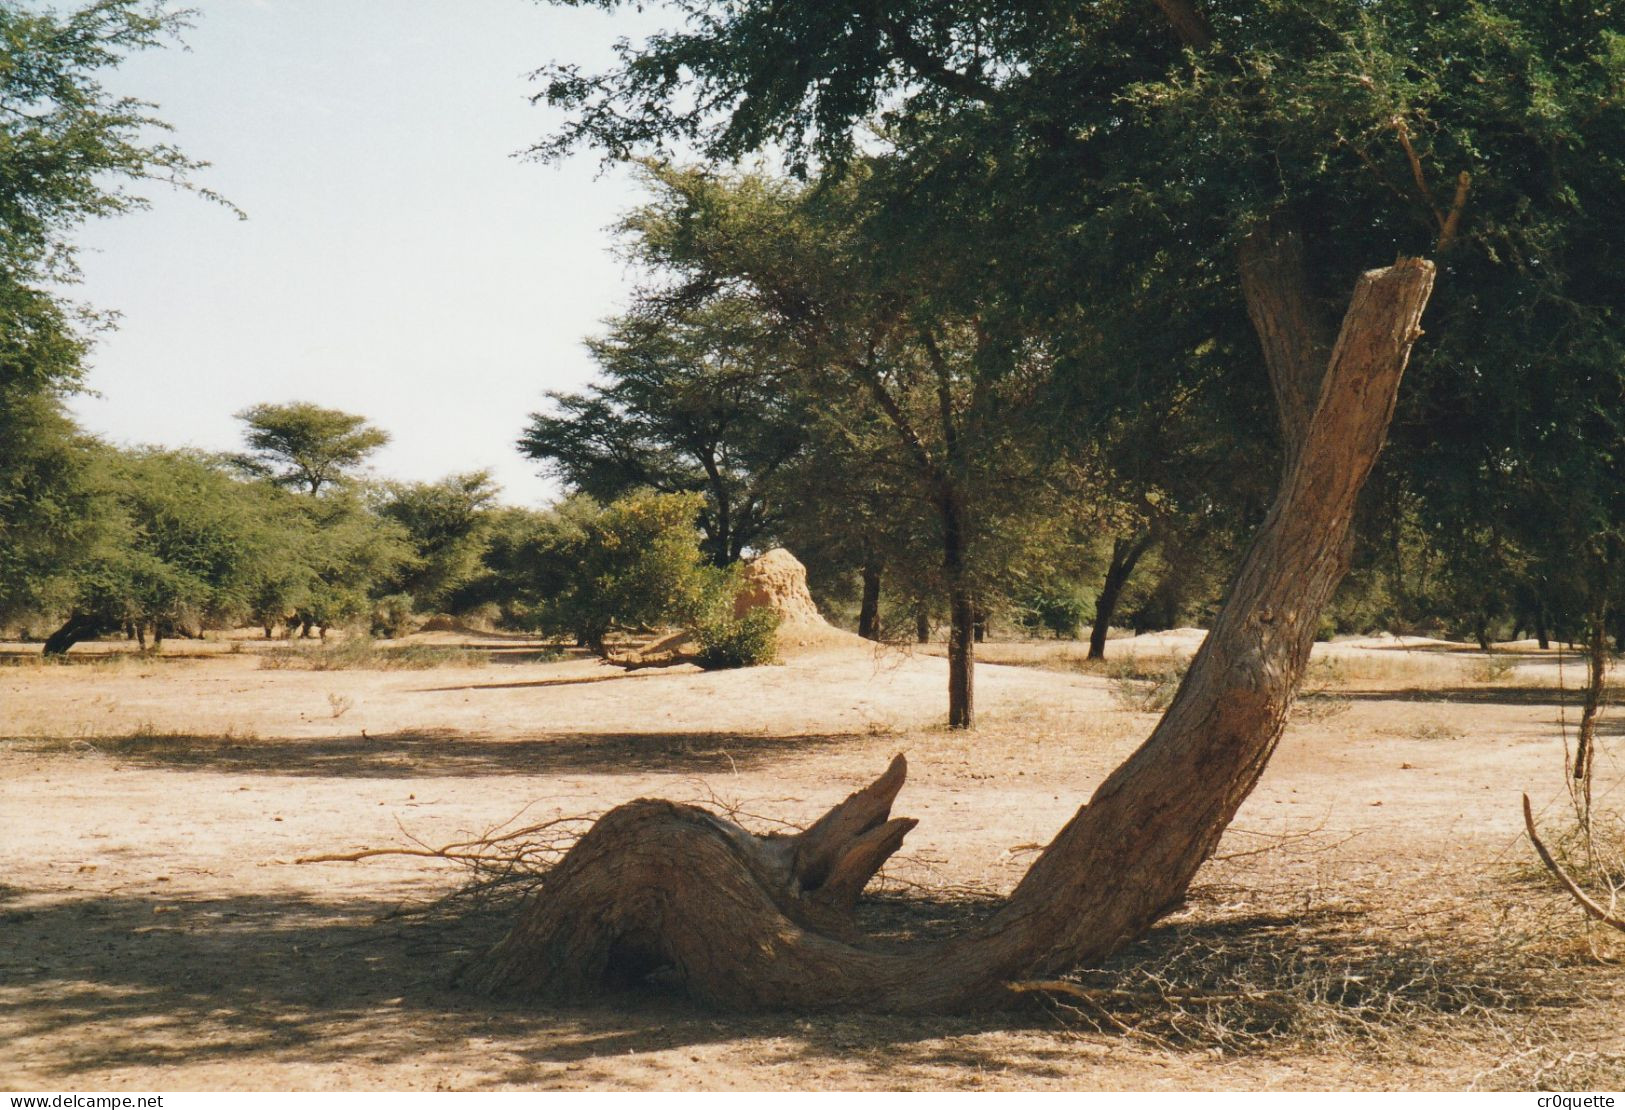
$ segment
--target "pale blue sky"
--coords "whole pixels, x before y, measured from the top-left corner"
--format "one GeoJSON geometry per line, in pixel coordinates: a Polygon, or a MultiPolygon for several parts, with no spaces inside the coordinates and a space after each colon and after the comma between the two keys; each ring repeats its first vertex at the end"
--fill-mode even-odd
{"type": "Polygon", "coordinates": [[[200,17],[180,48],[138,54],[108,84],[158,103],[182,149],[213,164],[198,177],[246,211],[247,222],[197,198],[153,188],[153,210],[108,220],[86,230],[84,301],[124,314],[119,329],[99,342],[88,384],[100,395],[72,402],[86,428],[116,441],[232,450],[241,444],[234,412],[259,401],[306,400],[363,414],[395,437],[376,460],[380,475],[415,480],[489,467],[514,503],[538,504],[556,493],[512,444],[547,388],[576,388],[593,375],[580,341],[623,304],[633,276],[613,254],[607,226],[640,195],[624,171],[603,176],[591,151],[558,168],[512,157],[557,122],[550,108],[530,105],[528,73],[553,58],[602,64],[613,38],[652,26],[650,17],[555,8],[527,0],[197,0],[200,17]]]}

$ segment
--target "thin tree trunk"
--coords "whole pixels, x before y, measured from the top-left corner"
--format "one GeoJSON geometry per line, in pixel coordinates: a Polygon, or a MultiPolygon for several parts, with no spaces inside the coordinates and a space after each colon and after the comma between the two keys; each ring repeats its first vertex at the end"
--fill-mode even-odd
{"type": "Polygon", "coordinates": [[[961,585],[950,592],[950,625],[948,645],[949,679],[949,713],[948,724],[951,729],[974,729],[974,658],[975,654],[974,607],[969,591],[961,585]]]}
{"type": "Polygon", "coordinates": [[[1119,537],[1114,539],[1112,556],[1101,591],[1097,597],[1087,659],[1104,659],[1110,624],[1123,591],[1139,560],[1151,544],[1152,536],[1147,531],[1130,540],[1119,537]]]}
{"type": "Polygon", "coordinates": [[[881,587],[881,567],[874,563],[866,563],[862,569],[862,591],[858,627],[858,633],[860,637],[871,640],[879,640],[879,607],[881,587]]]}
{"type": "Polygon", "coordinates": [[[915,625],[917,643],[928,643],[931,638],[931,627],[929,614],[924,606],[916,607],[915,618],[915,625]]]}
{"type": "Polygon", "coordinates": [[[1588,675],[1573,764],[1571,791],[1580,825],[1589,835],[1596,725],[1601,712],[1609,663],[1606,624],[1606,609],[1594,613],[1586,644],[1588,675]]]}
{"type": "Polygon", "coordinates": [[[898,765],[862,795],[885,801],[854,815],[845,802],[806,834],[840,827],[840,837],[822,836],[812,856],[801,838],[757,838],[696,807],[646,800],[613,809],[574,847],[474,978],[491,992],[575,999],[599,990],[614,969],[669,968],[688,993],[705,1003],[739,1009],[838,1007],[924,1013],[994,1007],[1011,1002],[1013,980],[1054,974],[1100,959],[1133,939],[1182,900],[1192,878],[1256,783],[1277,744],[1309,656],[1320,614],[1347,567],[1355,502],[1385,438],[1398,386],[1434,278],[1427,261],[1403,261],[1360,278],[1325,373],[1323,393],[1282,489],[1236,574],[1225,604],[1161,722],[1146,743],[1106,779],[1037,860],[1000,912],[955,939],[899,951],[865,944],[839,925],[822,925],[809,910],[828,875],[840,878],[842,896],[908,829],[887,817],[901,777],[898,765]]]}
{"type": "Polygon", "coordinates": [[[945,486],[941,496],[940,508],[943,526],[943,550],[944,568],[949,588],[949,636],[948,641],[949,703],[948,724],[950,729],[967,730],[974,728],[974,674],[976,609],[972,592],[966,579],[965,551],[966,533],[964,508],[956,493],[945,486]]]}

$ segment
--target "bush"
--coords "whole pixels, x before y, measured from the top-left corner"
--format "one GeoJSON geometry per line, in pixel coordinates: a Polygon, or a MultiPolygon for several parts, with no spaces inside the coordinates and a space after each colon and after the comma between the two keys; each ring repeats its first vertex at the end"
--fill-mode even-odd
{"type": "Polygon", "coordinates": [[[371,635],[398,639],[415,632],[414,601],[410,594],[398,593],[385,596],[374,602],[371,623],[371,635]]]}
{"type": "Polygon", "coordinates": [[[777,659],[776,633],[780,621],[779,614],[770,609],[760,607],[749,610],[742,618],[721,614],[709,616],[698,623],[694,631],[701,648],[695,660],[705,670],[728,669],[769,664],[777,659]]]}
{"type": "Polygon", "coordinates": [[[718,573],[703,561],[695,522],[704,500],[699,494],[658,494],[645,491],[625,496],[603,509],[589,512],[574,532],[565,536],[547,556],[558,564],[559,585],[543,607],[541,630],[553,634],[572,634],[595,651],[602,653],[606,635],[617,629],[653,628],[694,622],[694,614],[702,609],[718,573]]]}
{"type": "Polygon", "coordinates": [[[1493,683],[1505,681],[1513,677],[1516,669],[1516,659],[1505,655],[1485,655],[1474,660],[1469,669],[1469,676],[1472,681],[1479,683],[1493,683]]]}
{"type": "Polygon", "coordinates": [[[1079,627],[1092,612],[1092,605],[1075,591],[1040,591],[1029,598],[1020,616],[1020,623],[1031,629],[1043,629],[1062,639],[1076,639],[1079,627]]]}

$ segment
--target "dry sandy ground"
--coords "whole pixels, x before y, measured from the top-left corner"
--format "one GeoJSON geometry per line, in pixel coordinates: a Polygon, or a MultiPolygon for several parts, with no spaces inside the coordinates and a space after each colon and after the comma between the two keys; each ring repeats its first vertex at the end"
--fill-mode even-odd
{"type": "MultiPolygon", "coordinates": [[[[980,731],[968,736],[943,731],[945,665],[928,654],[846,649],[804,655],[781,666],[707,675],[685,668],[621,674],[589,660],[542,661],[529,644],[492,639],[488,663],[414,671],[262,669],[256,643],[166,644],[165,656],[95,661],[115,645],[86,645],[87,661],[43,667],[13,644],[0,684],[0,1088],[488,1089],[493,1088],[1409,1088],[1625,1084],[1625,989],[1605,939],[1584,933],[1561,898],[1529,878],[1517,796],[1527,789],[1552,823],[1562,815],[1562,730],[1582,668],[1533,652],[1508,652],[1502,665],[1437,644],[1371,641],[1325,647],[1316,683],[1263,780],[1183,911],[1158,936],[1198,945],[1285,929],[1312,973],[1418,960],[1474,983],[1538,972],[1571,985],[1567,996],[1349,1023],[1238,1042],[1047,1009],[969,1019],[712,1015],[655,994],[569,1012],[488,1002],[449,985],[456,962],[500,935],[509,911],[419,921],[390,914],[455,889],[464,876],[436,861],[388,856],[363,863],[294,864],[304,854],[458,839],[510,819],[593,813],[640,795],[726,800],[751,813],[805,822],[906,750],[912,770],[897,811],[923,820],[889,873],[893,882],[1004,892],[1105,773],[1149,731],[1155,717],[1122,708],[1111,679],[1073,669],[1073,645],[987,645],[984,657],[1048,665],[979,668],[980,731]],[[1336,925],[1304,943],[1315,921],[1336,925]]],[[[1597,791],[1605,806],[1622,802],[1618,721],[1608,723],[1597,791]]],[[[1199,633],[1113,642],[1113,655],[1188,652],[1199,633]]]]}

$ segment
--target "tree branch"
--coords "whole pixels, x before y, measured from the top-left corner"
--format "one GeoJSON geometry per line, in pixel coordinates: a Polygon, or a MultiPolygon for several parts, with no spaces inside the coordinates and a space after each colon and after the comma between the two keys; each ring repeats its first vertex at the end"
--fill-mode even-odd
{"type": "Polygon", "coordinates": [[[868,388],[879,406],[925,473],[935,482],[941,482],[942,470],[898,403],[885,386],[871,362],[848,363],[848,370],[868,388]]]}
{"type": "Polygon", "coordinates": [[[1451,208],[1442,227],[1436,246],[1436,251],[1442,252],[1451,245],[1458,231],[1460,219],[1466,202],[1471,182],[1470,174],[1463,170],[1458,176],[1457,185],[1451,208]]]}
{"type": "Polygon", "coordinates": [[[1594,901],[1560,865],[1540,839],[1536,831],[1529,797],[1524,793],[1522,801],[1527,833],[1542,862],[1585,912],[1596,920],[1625,932],[1625,918],[1610,912],[1594,901]]]}
{"type": "Polygon", "coordinates": [[[952,68],[920,44],[896,18],[882,16],[880,26],[897,58],[907,64],[918,76],[958,95],[985,103],[993,103],[1002,97],[999,88],[974,74],[952,68]]]}

